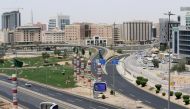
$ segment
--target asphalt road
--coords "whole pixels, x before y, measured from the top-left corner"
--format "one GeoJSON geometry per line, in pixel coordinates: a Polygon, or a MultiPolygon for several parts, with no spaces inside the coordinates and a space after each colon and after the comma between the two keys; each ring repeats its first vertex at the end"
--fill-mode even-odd
{"type": "MultiPolygon", "coordinates": [[[[108,85],[111,89],[113,85],[113,76],[112,76],[114,73],[112,72],[115,72],[115,86],[115,90],[121,93],[126,96],[131,98],[135,100],[139,100],[141,101],[145,104],[153,108],[158,109],[167,109],[167,100],[165,100],[163,99],[153,95],[138,88],[131,83],[127,81],[123,78],[121,76],[116,69],[116,66],[111,64],[111,62],[114,58],[108,62],[106,66],[106,70],[108,74],[109,75],[102,75],[102,80],[107,82],[108,85]]],[[[172,103],[171,102],[170,109],[185,109],[185,108],[179,105],[172,103]]],[[[94,64],[94,63],[98,57],[97,55],[93,60],[92,69],[93,74],[96,75],[96,64],[94,64]]],[[[124,56],[118,56],[119,59],[123,57],[124,56]]],[[[105,53],[105,50],[102,50],[103,53],[105,53]]]]}
{"type": "MultiPolygon", "coordinates": [[[[97,102],[77,96],[67,93],[58,91],[45,87],[36,84],[32,84],[32,87],[25,87],[25,82],[19,80],[18,83],[20,87],[28,89],[35,92],[43,94],[56,99],[62,101],[78,106],[85,109],[117,109],[119,108],[112,105],[108,105],[104,103],[97,102]]],[[[46,100],[39,100],[38,98],[34,97],[33,96],[29,94],[25,94],[18,92],[19,96],[18,94],[19,103],[24,106],[29,108],[30,109],[37,109],[39,106],[40,102],[44,101],[46,100]]],[[[12,95],[10,87],[9,89],[4,86],[0,85],[0,93],[1,95],[9,98],[10,100],[12,97],[12,95]]],[[[12,82],[6,78],[8,77],[1,76],[0,75],[0,80],[10,83],[12,82]]],[[[63,106],[62,108],[64,108],[63,106]]]]}

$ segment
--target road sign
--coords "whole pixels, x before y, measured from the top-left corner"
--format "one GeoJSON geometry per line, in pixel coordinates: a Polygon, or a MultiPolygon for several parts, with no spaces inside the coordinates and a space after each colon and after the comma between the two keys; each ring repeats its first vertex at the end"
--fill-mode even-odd
{"type": "Polygon", "coordinates": [[[117,59],[113,59],[112,62],[112,64],[116,65],[117,63],[118,65],[119,60],[117,59]]]}
{"type": "Polygon", "coordinates": [[[107,89],[107,84],[104,82],[95,82],[94,85],[94,91],[99,92],[105,92],[107,89]]]}
{"type": "Polygon", "coordinates": [[[106,61],[105,59],[99,59],[99,61],[101,65],[105,65],[106,61]]]}

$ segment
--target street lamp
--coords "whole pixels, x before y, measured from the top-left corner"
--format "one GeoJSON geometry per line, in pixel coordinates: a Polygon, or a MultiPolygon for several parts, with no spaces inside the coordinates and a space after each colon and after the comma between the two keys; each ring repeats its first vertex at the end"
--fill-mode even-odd
{"type": "Polygon", "coordinates": [[[171,59],[170,54],[170,38],[171,40],[170,33],[170,29],[171,25],[170,24],[170,16],[172,15],[176,15],[170,12],[172,11],[167,12],[169,13],[164,13],[164,15],[168,15],[169,16],[168,27],[168,45],[169,51],[168,49],[169,53],[169,63],[168,76],[168,109],[170,109],[170,57],[171,59]]]}

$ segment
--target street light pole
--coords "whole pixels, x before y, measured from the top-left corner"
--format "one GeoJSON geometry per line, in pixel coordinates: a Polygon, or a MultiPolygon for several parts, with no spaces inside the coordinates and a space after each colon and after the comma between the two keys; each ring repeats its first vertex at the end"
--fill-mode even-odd
{"type": "Polygon", "coordinates": [[[170,109],[170,76],[171,78],[170,71],[170,65],[171,61],[170,57],[171,59],[170,54],[170,38],[171,40],[170,35],[170,26],[171,28],[170,21],[170,17],[171,15],[175,15],[176,14],[172,14],[170,10],[169,12],[164,14],[164,15],[168,15],[169,16],[168,27],[168,45],[169,51],[168,49],[169,53],[169,63],[168,76],[168,109],[170,109]]]}

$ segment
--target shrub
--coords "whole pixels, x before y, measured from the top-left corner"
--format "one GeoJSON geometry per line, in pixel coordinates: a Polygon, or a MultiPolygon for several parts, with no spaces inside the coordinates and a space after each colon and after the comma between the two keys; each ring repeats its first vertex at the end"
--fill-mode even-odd
{"type": "Polygon", "coordinates": [[[118,49],[117,52],[118,53],[122,54],[122,49],[118,49]]]}
{"type": "Polygon", "coordinates": [[[4,59],[0,59],[0,64],[3,64],[4,63],[4,59]]]}
{"type": "Polygon", "coordinates": [[[182,95],[182,93],[181,92],[177,92],[175,93],[176,99],[180,99],[182,95]]]}
{"type": "Polygon", "coordinates": [[[106,98],[105,95],[102,95],[102,99],[105,99],[106,98]]]}
{"type": "Polygon", "coordinates": [[[170,96],[173,96],[173,93],[175,92],[171,91],[170,92],[170,96]]]}
{"type": "Polygon", "coordinates": [[[183,99],[189,99],[190,98],[189,95],[183,95],[183,99]]]}
{"type": "Polygon", "coordinates": [[[142,87],[145,87],[147,83],[147,81],[143,80],[140,82],[142,87]]]}
{"type": "Polygon", "coordinates": [[[141,84],[141,81],[140,80],[136,80],[136,84],[139,85],[141,84]]]}
{"type": "Polygon", "coordinates": [[[148,80],[147,78],[143,78],[143,82],[144,80],[147,84],[148,80]]]}
{"type": "Polygon", "coordinates": [[[187,105],[189,104],[189,99],[184,99],[183,103],[184,101],[186,106],[187,105]]]}
{"type": "Polygon", "coordinates": [[[115,93],[112,89],[110,92],[110,95],[114,95],[115,93]]]}
{"type": "Polygon", "coordinates": [[[138,75],[137,80],[143,80],[143,77],[139,76],[138,75]]]}
{"type": "Polygon", "coordinates": [[[161,90],[156,90],[156,93],[159,93],[160,91],[161,90]]]}
{"type": "Polygon", "coordinates": [[[157,84],[154,86],[158,89],[156,90],[160,90],[162,86],[161,84],[157,84]]]}
{"type": "Polygon", "coordinates": [[[167,94],[164,92],[162,92],[162,96],[165,96],[167,94]]]}
{"type": "Polygon", "coordinates": [[[138,76],[136,81],[137,85],[142,85],[140,86],[145,87],[148,81],[148,79],[140,76],[138,76]]]}
{"type": "Polygon", "coordinates": [[[65,65],[71,65],[67,62],[65,62],[65,65]]]}

